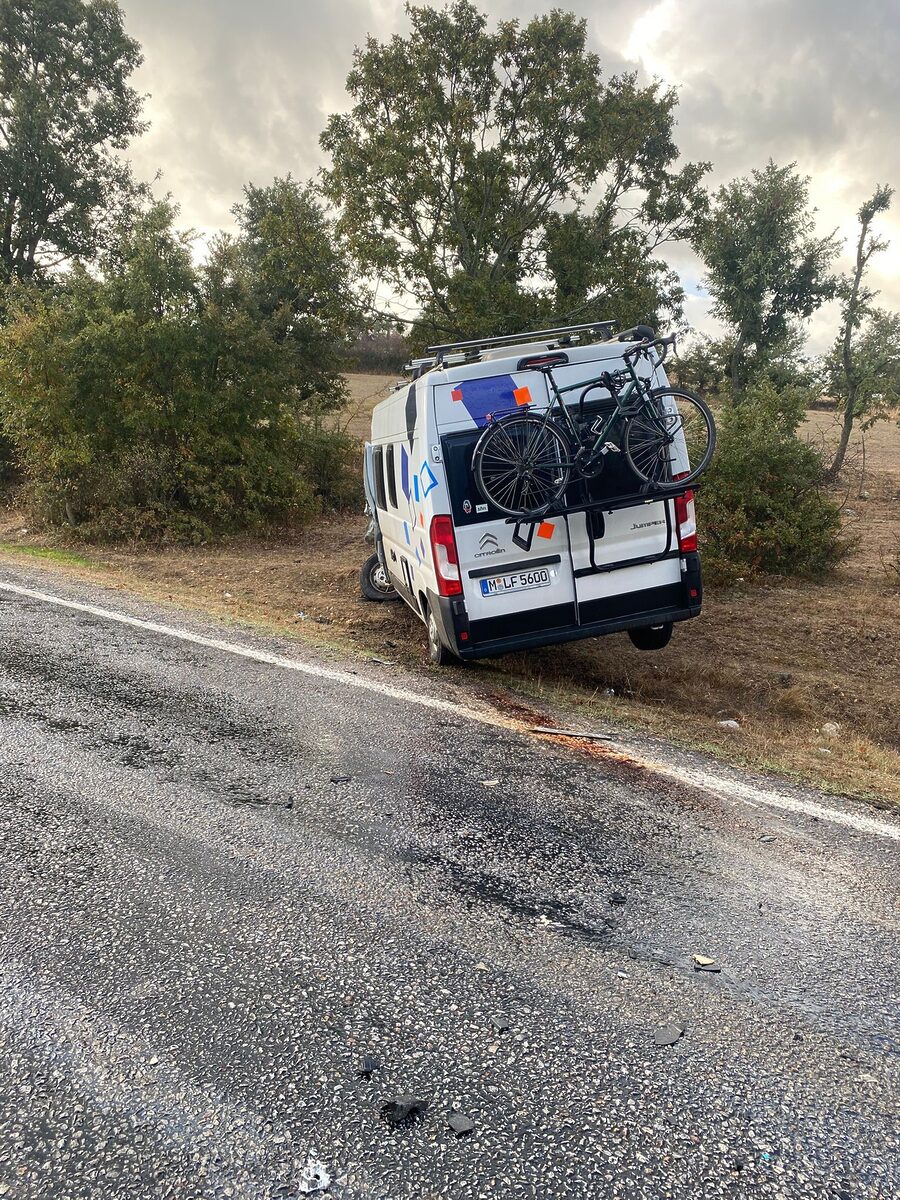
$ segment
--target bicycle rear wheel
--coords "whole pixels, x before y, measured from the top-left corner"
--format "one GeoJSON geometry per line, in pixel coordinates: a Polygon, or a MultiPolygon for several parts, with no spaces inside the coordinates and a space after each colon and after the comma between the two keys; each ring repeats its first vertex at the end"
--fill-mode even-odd
{"type": "Polygon", "coordinates": [[[525,516],[548,508],[563,496],[567,488],[571,471],[571,451],[567,439],[554,423],[533,415],[524,414],[494,421],[487,427],[474,449],[472,464],[476,484],[483,498],[500,511],[509,516],[525,516]]]}
{"type": "Polygon", "coordinates": [[[646,405],[626,421],[623,439],[623,448],[632,470],[643,481],[659,488],[682,488],[699,478],[707,468],[715,451],[716,435],[714,419],[708,407],[700,397],[681,388],[662,388],[652,392],[650,397],[651,411],[646,405]]]}

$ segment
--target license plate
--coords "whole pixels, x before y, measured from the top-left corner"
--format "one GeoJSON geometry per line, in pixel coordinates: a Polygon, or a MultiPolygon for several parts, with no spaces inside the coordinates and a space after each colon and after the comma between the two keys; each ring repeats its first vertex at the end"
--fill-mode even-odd
{"type": "Polygon", "coordinates": [[[548,569],[538,569],[530,571],[517,572],[513,574],[489,578],[481,580],[481,588],[483,596],[503,595],[513,591],[518,591],[549,586],[552,580],[548,569]]]}

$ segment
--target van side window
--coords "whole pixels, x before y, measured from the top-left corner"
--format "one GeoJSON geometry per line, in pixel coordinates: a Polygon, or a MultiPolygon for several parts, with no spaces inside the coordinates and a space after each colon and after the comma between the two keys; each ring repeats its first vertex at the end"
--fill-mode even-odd
{"type": "Polygon", "coordinates": [[[387,492],[390,506],[395,509],[398,507],[397,498],[395,464],[395,447],[391,443],[387,448],[385,458],[385,470],[387,486],[387,492]]]}
{"type": "Polygon", "coordinates": [[[374,476],[376,505],[378,509],[383,510],[387,509],[384,482],[384,448],[379,446],[375,449],[373,457],[374,476]]]}

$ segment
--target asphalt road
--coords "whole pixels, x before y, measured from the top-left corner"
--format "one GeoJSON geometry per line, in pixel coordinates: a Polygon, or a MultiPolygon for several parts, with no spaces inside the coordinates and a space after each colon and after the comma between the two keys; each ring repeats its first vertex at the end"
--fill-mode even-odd
{"type": "Polygon", "coordinates": [[[469,694],[478,673],[416,674],[282,643],[42,572],[0,569],[0,1196],[21,1198],[296,1197],[312,1160],[328,1169],[331,1196],[385,1200],[650,1197],[896,1197],[900,1192],[898,1157],[898,819],[872,809],[727,774],[715,788],[684,782],[705,764],[654,748],[672,769],[663,775],[623,759],[542,741],[469,694]],[[394,1129],[379,1110],[398,1093],[430,1102],[421,1119],[394,1129]],[[474,1132],[458,1138],[446,1124],[455,1109],[474,1119],[474,1132]],[[9,590],[10,585],[70,599],[72,608],[9,590]],[[676,1043],[658,1047],[654,1031],[674,1022],[676,1043]],[[693,954],[714,958],[720,972],[696,971],[693,954]],[[369,1079],[357,1071],[366,1052],[380,1063],[369,1079]]]}

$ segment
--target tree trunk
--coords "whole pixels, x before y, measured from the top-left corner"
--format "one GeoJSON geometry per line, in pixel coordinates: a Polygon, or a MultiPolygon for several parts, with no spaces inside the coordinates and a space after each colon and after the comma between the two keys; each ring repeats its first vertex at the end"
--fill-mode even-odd
{"type": "Polygon", "coordinates": [[[743,386],[740,376],[740,362],[746,343],[746,318],[741,324],[740,332],[732,354],[731,363],[732,402],[737,405],[743,397],[743,386]]]}
{"type": "Polygon", "coordinates": [[[856,391],[854,387],[848,394],[845,404],[841,435],[837,450],[833,461],[827,473],[828,480],[832,480],[839,474],[842,468],[854,424],[856,397],[856,391]]]}
{"type": "Polygon", "coordinates": [[[843,423],[840,441],[833,461],[826,474],[827,479],[834,480],[842,468],[854,423],[858,385],[854,375],[852,348],[852,334],[856,319],[861,281],[867,260],[865,244],[869,223],[863,218],[857,246],[856,263],[852,286],[846,309],[842,341],[842,365],[844,374],[845,400],[843,423]]]}

